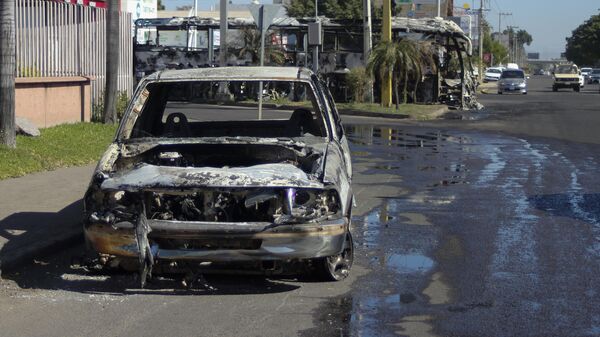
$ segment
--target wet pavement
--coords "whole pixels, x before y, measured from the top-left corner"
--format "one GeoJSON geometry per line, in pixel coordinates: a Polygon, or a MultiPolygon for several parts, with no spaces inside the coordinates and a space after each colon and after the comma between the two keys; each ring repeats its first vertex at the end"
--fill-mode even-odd
{"type": "Polygon", "coordinates": [[[597,165],[600,155],[599,151],[590,152],[590,146],[545,140],[527,140],[515,137],[468,132],[459,133],[408,127],[394,128],[371,125],[354,125],[347,128],[353,146],[355,166],[366,166],[365,174],[394,173],[405,194],[383,199],[380,206],[365,214],[354,218],[355,241],[358,246],[358,262],[371,270],[353,284],[352,291],[324,303],[315,318],[317,327],[306,331],[304,335],[412,336],[591,336],[599,334],[600,298],[598,282],[600,245],[600,196],[597,192],[597,165]]]}
{"type": "Polygon", "coordinates": [[[544,77],[531,84],[528,96],[493,97],[482,120],[417,123],[358,118],[344,118],[352,149],[354,174],[353,186],[358,207],[354,209],[353,230],[357,258],[349,279],[336,283],[321,283],[308,279],[212,275],[205,277],[213,289],[184,290],[177,279],[159,278],[142,290],[131,274],[89,272],[73,263],[83,250],[82,246],[40,258],[0,281],[0,335],[18,336],[149,336],[426,336],[600,336],[600,197],[598,167],[600,160],[600,134],[596,131],[600,116],[594,108],[600,100],[596,86],[581,94],[548,92],[544,77]]]}

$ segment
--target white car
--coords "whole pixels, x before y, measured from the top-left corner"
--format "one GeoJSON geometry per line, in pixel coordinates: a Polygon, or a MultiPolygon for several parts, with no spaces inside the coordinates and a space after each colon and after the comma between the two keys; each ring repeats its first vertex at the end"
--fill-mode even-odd
{"type": "Polygon", "coordinates": [[[500,79],[503,69],[504,68],[498,67],[490,67],[485,70],[484,77],[483,81],[486,83],[490,81],[497,81],[500,79]]]}

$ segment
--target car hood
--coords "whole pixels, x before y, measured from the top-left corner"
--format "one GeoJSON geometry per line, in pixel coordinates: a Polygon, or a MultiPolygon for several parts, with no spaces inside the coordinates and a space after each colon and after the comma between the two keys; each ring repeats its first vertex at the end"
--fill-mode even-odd
{"type": "Polygon", "coordinates": [[[210,187],[285,187],[321,188],[325,187],[318,179],[309,175],[294,165],[285,163],[275,163],[273,164],[263,164],[246,167],[227,167],[223,168],[205,167],[177,167],[159,166],[148,164],[142,164],[128,170],[119,173],[103,181],[101,185],[102,190],[127,191],[134,192],[142,190],[177,190],[210,187]]]}

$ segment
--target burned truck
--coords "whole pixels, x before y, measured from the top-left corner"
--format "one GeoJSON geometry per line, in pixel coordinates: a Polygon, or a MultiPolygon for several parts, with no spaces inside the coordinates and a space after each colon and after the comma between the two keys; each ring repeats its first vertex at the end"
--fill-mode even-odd
{"type": "Polygon", "coordinates": [[[337,281],[347,277],[353,262],[353,244],[350,232],[351,208],[353,201],[351,186],[352,170],[348,143],[332,98],[323,84],[309,69],[290,67],[225,67],[161,71],[142,79],[118,129],[115,139],[98,163],[85,196],[84,232],[88,246],[110,265],[139,269],[142,285],[153,272],[229,268],[235,270],[263,270],[275,273],[283,270],[282,265],[295,265],[299,272],[314,272],[323,279],[337,281]],[[286,93],[289,104],[282,106],[264,103],[273,87],[286,93]]]}
{"type": "MultiPolygon", "coordinates": [[[[393,40],[411,39],[430,46],[430,57],[433,61],[431,65],[425,66],[415,97],[411,98],[414,103],[443,103],[453,107],[471,109],[479,107],[475,96],[477,83],[471,61],[472,47],[470,38],[454,22],[437,18],[414,19],[395,16],[392,21],[393,40]]],[[[186,69],[218,66],[220,50],[219,19],[191,17],[164,19],[137,19],[134,46],[134,60],[137,79],[163,69],[186,69]]],[[[319,75],[327,84],[336,101],[345,102],[351,99],[347,77],[351,69],[365,65],[362,23],[320,17],[323,37],[319,55],[319,75]]],[[[284,18],[276,18],[269,31],[267,41],[267,64],[275,65],[312,67],[314,61],[308,42],[308,25],[315,18],[284,18]],[[270,62],[269,51],[278,51],[282,56],[278,62],[270,62]]],[[[227,66],[243,66],[256,64],[257,40],[247,35],[255,26],[253,19],[229,18],[228,23],[228,35],[227,66]]],[[[381,23],[376,21],[373,28],[375,32],[379,32],[381,23]]],[[[379,40],[379,34],[373,34],[374,44],[379,40]]],[[[375,84],[375,98],[379,88],[375,84]]]]}

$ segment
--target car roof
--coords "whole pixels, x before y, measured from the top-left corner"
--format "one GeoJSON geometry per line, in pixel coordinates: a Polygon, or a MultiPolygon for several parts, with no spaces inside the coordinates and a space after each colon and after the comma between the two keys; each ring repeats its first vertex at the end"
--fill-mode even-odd
{"type": "Polygon", "coordinates": [[[230,80],[234,79],[247,80],[282,80],[286,81],[301,80],[309,80],[313,74],[311,70],[301,67],[282,67],[266,66],[262,67],[256,66],[243,66],[241,67],[225,67],[203,68],[198,68],[174,70],[164,70],[149,75],[146,79],[152,81],[159,81],[163,80],[167,81],[180,80],[230,80]]]}

